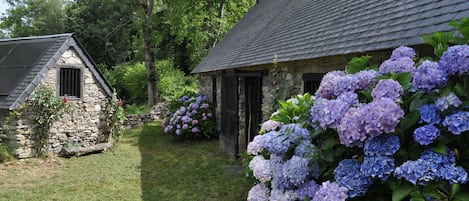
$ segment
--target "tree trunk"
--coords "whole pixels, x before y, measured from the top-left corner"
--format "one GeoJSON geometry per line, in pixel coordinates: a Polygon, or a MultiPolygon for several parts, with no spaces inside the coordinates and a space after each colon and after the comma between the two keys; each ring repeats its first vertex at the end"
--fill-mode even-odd
{"type": "Polygon", "coordinates": [[[214,48],[218,42],[218,40],[220,37],[222,31],[223,25],[225,4],[225,0],[223,0],[220,2],[220,6],[219,10],[218,15],[219,24],[218,29],[217,31],[215,40],[213,41],[212,48],[214,48]]]}
{"type": "Polygon", "coordinates": [[[144,19],[143,28],[142,26],[143,32],[144,44],[145,60],[145,64],[147,72],[147,80],[148,106],[151,107],[158,102],[158,93],[157,84],[158,78],[157,73],[155,67],[155,56],[152,37],[152,32],[151,19],[153,12],[154,0],[147,0],[142,4],[145,12],[144,19]]]}

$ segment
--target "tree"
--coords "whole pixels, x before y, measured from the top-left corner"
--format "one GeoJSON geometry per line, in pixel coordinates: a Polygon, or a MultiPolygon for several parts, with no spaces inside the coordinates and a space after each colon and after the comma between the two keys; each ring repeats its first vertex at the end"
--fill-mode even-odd
{"type": "Polygon", "coordinates": [[[133,42],[133,38],[137,31],[135,23],[134,15],[138,7],[137,3],[132,0],[79,0],[67,7],[66,12],[66,22],[67,32],[71,32],[75,33],[85,48],[92,57],[96,63],[105,65],[111,67],[124,62],[131,61],[135,50],[133,42]]]}
{"type": "Polygon", "coordinates": [[[6,2],[12,7],[6,10],[6,15],[2,16],[0,25],[0,29],[5,29],[9,37],[19,37],[37,35],[41,35],[63,33],[65,29],[64,22],[65,17],[64,8],[71,2],[67,0],[50,0],[46,1],[40,0],[7,0],[6,2]]]}
{"type": "Polygon", "coordinates": [[[143,37],[145,57],[145,62],[147,73],[147,82],[148,104],[149,108],[154,105],[158,102],[158,90],[157,86],[158,78],[157,73],[155,67],[155,55],[153,35],[152,36],[153,30],[151,22],[155,5],[155,0],[141,0],[140,4],[143,10],[142,18],[143,18],[142,28],[143,32],[143,37]]]}

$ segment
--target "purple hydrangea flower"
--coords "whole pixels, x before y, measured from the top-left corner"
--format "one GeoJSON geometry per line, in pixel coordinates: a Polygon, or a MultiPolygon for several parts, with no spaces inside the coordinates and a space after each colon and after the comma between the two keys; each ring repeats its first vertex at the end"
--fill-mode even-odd
{"type": "Polygon", "coordinates": [[[249,167],[253,172],[254,177],[260,181],[264,183],[271,180],[273,172],[270,160],[264,159],[263,156],[255,156],[251,161],[250,160],[249,167]]]}
{"type": "Polygon", "coordinates": [[[384,181],[389,177],[394,170],[395,166],[394,165],[394,159],[388,156],[365,156],[362,164],[360,168],[360,172],[361,172],[366,176],[374,178],[378,178],[384,181]]]}
{"type": "Polygon", "coordinates": [[[448,81],[448,76],[446,72],[440,69],[438,63],[429,61],[424,61],[417,69],[414,73],[413,75],[413,79],[412,84],[414,89],[417,89],[427,93],[433,91],[434,89],[438,89],[443,87],[448,81]]]}
{"type": "Polygon", "coordinates": [[[297,189],[297,196],[299,200],[307,200],[305,199],[311,200],[313,199],[316,192],[319,188],[319,185],[313,180],[311,180],[304,183],[304,184],[297,189]]]}
{"type": "Polygon", "coordinates": [[[417,128],[414,132],[414,138],[415,142],[417,142],[421,145],[428,145],[430,144],[440,136],[440,132],[438,128],[432,125],[427,125],[417,128]]]}
{"type": "Polygon", "coordinates": [[[469,73],[469,46],[467,45],[456,45],[448,48],[446,52],[444,52],[439,62],[441,69],[447,72],[448,74],[453,75],[463,75],[469,73]]]}
{"type": "Polygon", "coordinates": [[[455,135],[459,135],[463,132],[469,130],[469,112],[465,111],[456,111],[456,112],[450,115],[446,116],[443,122],[443,125],[447,127],[449,131],[455,135]]]}
{"type": "Polygon", "coordinates": [[[355,108],[350,108],[341,120],[341,121],[337,129],[339,134],[340,143],[348,147],[359,146],[360,148],[367,137],[366,133],[363,131],[364,125],[363,117],[367,114],[367,107],[363,106],[355,108]]]}
{"type": "Polygon", "coordinates": [[[357,84],[357,80],[354,75],[346,75],[344,76],[339,76],[333,84],[334,96],[337,97],[346,92],[354,91],[356,88],[357,84]]]}
{"type": "Polygon", "coordinates": [[[441,96],[435,101],[435,105],[440,111],[444,111],[450,107],[451,106],[457,107],[461,105],[462,103],[460,99],[452,92],[451,92],[446,96],[441,96]]]}
{"type": "Polygon", "coordinates": [[[205,109],[209,108],[209,104],[207,103],[203,103],[200,107],[200,108],[205,109]]]}
{"type": "Polygon", "coordinates": [[[192,121],[192,119],[191,118],[187,116],[184,116],[181,118],[184,123],[188,123],[192,121]]]}
{"type": "Polygon", "coordinates": [[[401,58],[391,59],[386,60],[380,65],[379,69],[379,73],[383,74],[392,73],[396,74],[401,73],[408,72],[412,73],[417,69],[414,67],[415,63],[411,58],[407,57],[399,57],[401,58]]]}
{"type": "Polygon", "coordinates": [[[366,141],[364,147],[364,151],[365,155],[370,156],[391,156],[397,152],[399,150],[400,146],[400,141],[398,136],[394,135],[391,135],[387,134],[389,135],[381,135],[377,137],[370,139],[366,141]]]}
{"type": "Polygon", "coordinates": [[[189,103],[189,107],[191,110],[195,110],[199,108],[199,105],[196,103],[191,103],[190,105],[189,103]]]}
{"type": "Polygon", "coordinates": [[[420,123],[425,122],[429,124],[439,124],[441,120],[440,116],[437,110],[438,109],[435,105],[431,104],[426,104],[428,105],[423,105],[418,109],[420,112],[420,119],[419,121],[420,123]]]}
{"type": "Polygon", "coordinates": [[[271,136],[269,135],[256,135],[253,140],[248,144],[247,148],[247,152],[252,155],[258,155],[264,148],[267,140],[270,140],[266,138],[270,137],[271,136]]]}
{"type": "Polygon", "coordinates": [[[180,135],[181,134],[181,130],[180,129],[176,129],[175,133],[176,135],[180,135]]]}
{"type": "Polygon", "coordinates": [[[185,95],[179,99],[179,102],[183,102],[189,100],[189,97],[186,95],[185,95]]]}
{"type": "Polygon", "coordinates": [[[180,113],[182,114],[186,112],[186,107],[182,106],[179,108],[180,113]]]}
{"type": "Polygon", "coordinates": [[[261,129],[266,130],[264,131],[268,132],[272,131],[277,130],[277,128],[281,128],[279,127],[283,124],[282,123],[277,121],[272,120],[268,120],[266,121],[261,125],[261,129]]]}
{"type": "Polygon", "coordinates": [[[251,188],[248,193],[247,201],[269,201],[270,193],[270,191],[268,187],[263,183],[259,183],[251,188]]]}
{"type": "Polygon", "coordinates": [[[199,122],[199,121],[195,119],[196,120],[192,120],[192,125],[194,126],[198,124],[199,122]]]}
{"type": "Polygon", "coordinates": [[[377,99],[384,98],[388,98],[394,101],[400,101],[401,94],[402,96],[404,92],[404,91],[401,85],[397,81],[390,79],[386,79],[384,80],[380,80],[374,89],[373,89],[371,94],[374,100],[377,99]]]}
{"type": "Polygon", "coordinates": [[[182,129],[183,129],[185,130],[189,128],[189,125],[187,124],[183,124],[182,129]]]}
{"type": "Polygon", "coordinates": [[[396,127],[400,120],[404,116],[404,112],[393,100],[386,98],[380,98],[382,99],[375,100],[367,104],[361,104],[356,108],[352,108],[345,114],[340,123],[337,130],[339,134],[340,143],[348,147],[352,147],[355,146],[362,147],[364,142],[368,138],[373,138],[382,134],[383,133],[390,133],[394,132],[396,127]]]}
{"type": "Polygon", "coordinates": [[[341,119],[349,109],[350,107],[348,103],[340,100],[333,100],[323,99],[319,98],[311,109],[311,121],[314,123],[318,122],[320,127],[324,129],[329,128],[333,128],[333,129],[337,128],[337,124],[340,123],[341,119]]]}
{"type": "Polygon", "coordinates": [[[378,81],[374,78],[381,75],[380,73],[374,70],[364,70],[354,74],[357,80],[357,87],[355,87],[359,90],[367,90],[374,86],[377,82],[378,81]]]}
{"type": "Polygon", "coordinates": [[[208,113],[207,116],[209,118],[210,118],[214,115],[212,113],[208,113]]]}
{"type": "Polygon", "coordinates": [[[322,183],[322,184],[316,192],[312,201],[345,201],[348,197],[347,192],[348,194],[348,189],[344,187],[343,187],[338,184],[334,182],[327,181],[322,183]]]}
{"type": "Polygon", "coordinates": [[[197,127],[193,127],[195,128],[192,128],[191,132],[192,130],[192,133],[196,133],[200,131],[199,130],[197,127]]]}
{"type": "Polygon", "coordinates": [[[317,91],[317,96],[321,98],[329,98],[333,96],[334,96],[334,84],[339,77],[345,76],[345,73],[342,71],[332,71],[325,74],[322,79],[319,87],[317,91]]]}
{"type": "Polygon", "coordinates": [[[348,196],[351,198],[359,196],[363,196],[366,192],[368,188],[372,183],[372,179],[368,176],[365,175],[360,171],[361,165],[358,160],[354,159],[343,159],[334,170],[334,175],[336,182],[341,186],[345,186],[348,190],[348,196]]]}
{"type": "Polygon", "coordinates": [[[406,46],[400,46],[392,51],[391,59],[395,59],[405,57],[414,58],[416,55],[415,50],[411,48],[406,46]]]}
{"type": "Polygon", "coordinates": [[[342,101],[348,104],[348,106],[355,106],[359,104],[358,95],[357,93],[353,92],[349,91],[351,92],[345,92],[343,93],[339,96],[337,98],[338,101],[342,101]]]}

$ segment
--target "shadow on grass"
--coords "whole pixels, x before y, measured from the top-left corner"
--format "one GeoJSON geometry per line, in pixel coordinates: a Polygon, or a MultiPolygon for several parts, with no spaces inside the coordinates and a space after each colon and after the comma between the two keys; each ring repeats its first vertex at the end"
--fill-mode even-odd
{"type": "Polygon", "coordinates": [[[231,157],[219,148],[217,139],[192,141],[180,139],[170,135],[164,134],[159,122],[145,125],[141,131],[138,144],[142,159],[141,162],[141,176],[142,200],[147,201],[166,201],[190,200],[197,201],[215,201],[222,200],[231,201],[245,200],[251,184],[244,178],[242,173],[235,174],[229,171],[227,167],[240,164],[240,162],[231,157]]]}

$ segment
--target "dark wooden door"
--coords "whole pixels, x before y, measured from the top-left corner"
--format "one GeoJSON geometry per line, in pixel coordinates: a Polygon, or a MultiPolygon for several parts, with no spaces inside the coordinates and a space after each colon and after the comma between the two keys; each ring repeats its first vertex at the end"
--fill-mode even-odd
{"type": "Polygon", "coordinates": [[[245,138],[246,136],[245,142],[240,149],[246,150],[247,144],[253,140],[253,139],[258,133],[260,129],[260,125],[262,117],[261,109],[262,95],[262,77],[246,77],[245,82],[245,117],[246,127],[245,132],[246,130],[245,138]]]}
{"type": "Polygon", "coordinates": [[[225,150],[234,155],[239,155],[238,134],[238,78],[233,75],[225,75],[222,77],[221,104],[221,127],[220,140],[221,144],[225,150]]]}

